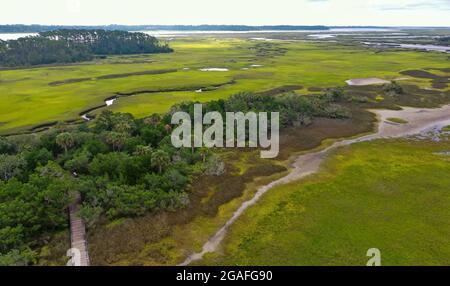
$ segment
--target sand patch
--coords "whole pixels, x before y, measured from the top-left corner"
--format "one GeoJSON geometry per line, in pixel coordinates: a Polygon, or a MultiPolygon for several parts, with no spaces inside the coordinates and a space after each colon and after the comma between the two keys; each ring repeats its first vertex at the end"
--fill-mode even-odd
{"type": "Polygon", "coordinates": [[[358,78],[360,79],[355,79],[347,80],[346,83],[351,86],[364,86],[369,85],[386,84],[391,82],[389,81],[377,78],[358,78]]]}
{"type": "Polygon", "coordinates": [[[200,71],[207,72],[225,72],[230,70],[226,68],[202,68],[204,69],[200,69],[200,71]]]}

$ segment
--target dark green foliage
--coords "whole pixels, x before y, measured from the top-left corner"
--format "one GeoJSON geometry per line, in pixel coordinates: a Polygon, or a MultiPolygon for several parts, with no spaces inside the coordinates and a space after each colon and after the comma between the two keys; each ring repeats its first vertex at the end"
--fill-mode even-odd
{"type": "MultiPolygon", "coordinates": [[[[203,109],[204,113],[211,111],[218,111],[224,116],[226,112],[241,112],[245,113],[250,111],[257,112],[280,112],[281,127],[285,127],[295,125],[307,125],[313,117],[346,118],[351,116],[348,110],[338,103],[347,102],[347,97],[341,89],[329,89],[324,94],[317,96],[305,96],[299,95],[294,92],[287,93],[276,97],[261,94],[245,93],[240,93],[233,95],[228,99],[209,102],[203,105],[203,109]]],[[[193,117],[195,103],[191,102],[184,102],[173,107],[171,112],[180,110],[189,113],[193,117]]]]}
{"type": "Polygon", "coordinates": [[[6,67],[27,66],[61,63],[70,63],[93,60],[96,55],[129,54],[160,53],[166,53],[174,51],[166,45],[168,44],[162,44],[155,38],[143,33],[133,33],[122,31],[88,30],[55,30],[57,31],[44,32],[37,36],[21,38],[16,40],[4,41],[0,41],[0,66],[6,67]]]}
{"type": "Polygon", "coordinates": [[[10,264],[25,264],[32,261],[28,248],[35,246],[39,243],[34,238],[38,237],[44,233],[52,232],[67,226],[67,216],[66,209],[70,200],[70,191],[74,189],[75,181],[63,170],[56,163],[50,163],[44,167],[37,168],[34,174],[30,176],[28,182],[21,182],[16,179],[0,182],[0,264],[5,263],[5,259],[10,264]]]}
{"type": "Polygon", "coordinates": [[[145,126],[141,131],[141,136],[144,141],[148,144],[152,146],[156,146],[157,142],[161,141],[165,134],[165,130],[162,126],[158,126],[157,128],[150,126],[145,126]]]}
{"type": "Polygon", "coordinates": [[[48,150],[44,148],[39,149],[27,151],[23,152],[23,156],[26,162],[27,167],[28,171],[32,171],[37,167],[46,165],[49,161],[53,159],[53,157],[52,153],[48,150]]]}
{"type": "Polygon", "coordinates": [[[0,138],[0,154],[14,154],[17,150],[16,151],[16,146],[10,142],[2,138],[0,138]]]}
{"type": "Polygon", "coordinates": [[[92,139],[88,141],[83,145],[84,150],[85,150],[94,156],[101,153],[107,153],[109,150],[107,145],[100,140],[98,139],[92,139]]]}
{"type": "Polygon", "coordinates": [[[334,88],[332,89],[328,89],[326,90],[324,95],[323,96],[330,102],[341,102],[345,100],[346,100],[346,96],[342,88],[334,88]]]}
{"type": "Polygon", "coordinates": [[[164,53],[170,52],[174,51],[165,44],[161,44],[156,38],[143,33],[132,33],[124,31],[89,30],[56,30],[47,32],[40,33],[41,36],[48,39],[62,41],[77,44],[81,44],[88,47],[94,54],[99,55],[126,54],[164,53]]]}
{"type": "Polygon", "coordinates": [[[444,37],[442,37],[438,38],[438,44],[450,46],[450,37],[448,36],[444,37]]]}
{"type": "Polygon", "coordinates": [[[404,92],[403,88],[395,81],[392,81],[392,82],[383,86],[383,90],[387,95],[391,96],[396,97],[403,94],[404,92]]]}
{"type": "Polygon", "coordinates": [[[6,155],[2,154],[4,155],[0,155],[0,180],[2,180],[6,181],[14,177],[19,177],[21,178],[24,172],[26,162],[25,161],[21,156],[17,155],[6,155]]]}
{"type": "Polygon", "coordinates": [[[0,44],[0,66],[8,67],[21,66],[28,66],[59,63],[68,63],[93,60],[94,56],[87,46],[75,43],[70,43],[63,41],[55,41],[41,37],[28,37],[1,43],[0,44]]]}
{"type": "Polygon", "coordinates": [[[92,154],[85,150],[78,150],[72,159],[68,160],[64,163],[64,167],[65,169],[78,174],[87,174],[88,172],[89,163],[92,157],[93,157],[92,154]]]}
{"type": "Polygon", "coordinates": [[[103,216],[112,219],[128,216],[138,216],[150,211],[163,210],[173,211],[188,204],[188,198],[185,192],[196,164],[202,165],[201,155],[187,157],[180,153],[184,150],[177,150],[171,146],[169,133],[165,128],[166,123],[154,116],[148,119],[136,120],[129,114],[113,113],[105,111],[98,117],[94,128],[58,126],[40,135],[24,135],[16,137],[0,138],[0,228],[0,265],[19,265],[32,264],[35,260],[35,254],[29,250],[41,245],[44,235],[67,227],[67,210],[74,192],[81,192],[83,199],[82,214],[92,228],[103,216]],[[174,156],[178,158],[176,163],[171,160],[174,156]]]}

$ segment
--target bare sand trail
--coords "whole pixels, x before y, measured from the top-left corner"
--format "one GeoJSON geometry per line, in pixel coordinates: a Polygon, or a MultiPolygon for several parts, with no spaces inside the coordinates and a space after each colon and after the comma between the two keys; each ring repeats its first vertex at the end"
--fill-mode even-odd
{"type": "Polygon", "coordinates": [[[190,255],[180,266],[185,266],[195,261],[202,259],[205,254],[215,252],[227,233],[230,227],[244,212],[249,207],[257,203],[260,198],[267,192],[274,187],[296,181],[314,173],[318,172],[321,164],[330,152],[340,147],[350,145],[354,143],[385,138],[398,138],[418,134],[432,128],[450,125],[450,105],[446,105],[442,107],[434,109],[412,108],[406,107],[401,110],[369,110],[377,115],[378,119],[378,127],[376,133],[371,134],[356,138],[338,141],[325,149],[315,152],[307,153],[299,156],[292,165],[292,169],[288,175],[269,184],[260,187],[253,198],[243,203],[239,208],[220,230],[205,243],[201,252],[190,255]],[[405,124],[397,124],[387,121],[388,118],[400,118],[409,122],[405,124]]]}

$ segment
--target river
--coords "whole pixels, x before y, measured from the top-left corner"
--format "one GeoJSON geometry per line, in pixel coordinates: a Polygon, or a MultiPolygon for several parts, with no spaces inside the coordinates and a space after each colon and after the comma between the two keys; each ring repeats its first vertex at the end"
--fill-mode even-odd
{"type": "Polygon", "coordinates": [[[424,45],[418,44],[411,44],[391,43],[367,42],[361,42],[365,45],[379,47],[390,47],[397,48],[410,49],[417,50],[434,51],[439,52],[450,53],[450,46],[443,46],[428,44],[429,45],[422,44],[424,45]]]}

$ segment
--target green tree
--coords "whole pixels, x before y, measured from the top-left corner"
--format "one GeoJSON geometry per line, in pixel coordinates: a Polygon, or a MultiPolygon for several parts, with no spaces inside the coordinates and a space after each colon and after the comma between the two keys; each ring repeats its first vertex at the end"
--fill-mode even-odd
{"type": "Polygon", "coordinates": [[[102,176],[107,175],[109,180],[118,180],[121,176],[121,168],[122,164],[128,160],[130,156],[124,153],[118,152],[111,152],[113,153],[102,154],[98,154],[92,161],[89,166],[89,170],[90,174],[97,176],[102,176]]]}
{"type": "Polygon", "coordinates": [[[158,168],[158,172],[161,173],[162,173],[164,167],[165,168],[170,163],[170,159],[168,154],[165,152],[161,150],[156,150],[158,151],[153,152],[151,158],[151,160],[152,166],[158,168]]]}
{"type": "Polygon", "coordinates": [[[69,149],[74,146],[75,142],[74,138],[72,134],[67,132],[65,132],[60,134],[56,137],[56,141],[57,145],[63,148],[65,152],[66,155],[69,149]]]}
{"type": "Polygon", "coordinates": [[[383,86],[383,90],[387,95],[391,96],[396,97],[403,94],[404,92],[403,88],[395,81],[391,81],[391,83],[386,84],[383,86]]]}
{"type": "Polygon", "coordinates": [[[148,125],[156,126],[157,125],[161,122],[162,119],[160,115],[158,114],[154,114],[149,117],[144,119],[144,123],[148,125]]]}
{"type": "Polygon", "coordinates": [[[109,145],[111,146],[113,151],[120,151],[124,145],[126,140],[126,135],[122,133],[114,132],[106,132],[105,137],[105,142],[109,145]]]}
{"type": "Polygon", "coordinates": [[[199,152],[201,156],[203,164],[204,162],[205,164],[208,154],[210,153],[210,149],[205,147],[201,147],[203,148],[200,148],[199,152]]]}
{"type": "Polygon", "coordinates": [[[27,163],[27,166],[29,171],[33,171],[36,167],[40,165],[42,166],[46,165],[49,161],[53,159],[53,156],[50,151],[45,148],[42,148],[37,150],[31,149],[33,150],[22,152],[23,156],[27,163]]]}
{"type": "Polygon", "coordinates": [[[22,174],[23,170],[26,166],[26,162],[25,161],[21,156],[13,155],[6,155],[2,154],[1,156],[0,154],[0,179],[6,181],[21,174],[22,174]]]}
{"type": "Polygon", "coordinates": [[[12,154],[16,152],[17,151],[15,145],[10,142],[7,139],[3,138],[0,137],[0,154],[12,154]]]}
{"type": "Polygon", "coordinates": [[[92,156],[88,151],[81,151],[76,154],[71,160],[67,161],[64,165],[65,169],[69,170],[73,172],[76,172],[80,174],[89,172],[88,171],[88,167],[90,160],[92,156]]]}
{"type": "Polygon", "coordinates": [[[137,146],[134,153],[132,153],[136,156],[142,156],[151,154],[153,150],[151,147],[152,146],[146,146],[140,145],[138,146],[137,146]]]}

